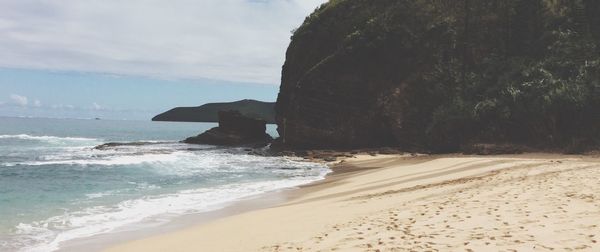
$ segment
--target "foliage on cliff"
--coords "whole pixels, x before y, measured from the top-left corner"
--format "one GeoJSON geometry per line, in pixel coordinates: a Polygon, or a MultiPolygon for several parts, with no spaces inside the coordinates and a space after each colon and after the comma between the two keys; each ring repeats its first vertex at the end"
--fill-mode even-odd
{"type": "Polygon", "coordinates": [[[280,134],[288,145],[311,147],[354,147],[391,145],[414,149],[441,151],[456,151],[463,145],[476,142],[515,143],[548,148],[581,148],[600,144],[600,17],[600,1],[589,0],[335,0],[321,6],[293,34],[283,71],[282,84],[276,108],[280,134]]]}

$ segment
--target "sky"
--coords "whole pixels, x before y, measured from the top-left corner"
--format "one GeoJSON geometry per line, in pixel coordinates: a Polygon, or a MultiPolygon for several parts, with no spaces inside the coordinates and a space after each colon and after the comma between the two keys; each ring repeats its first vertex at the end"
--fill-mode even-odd
{"type": "Polygon", "coordinates": [[[0,116],[19,116],[77,118],[101,118],[147,120],[156,114],[177,106],[197,106],[208,102],[231,101],[248,98],[274,102],[278,92],[281,71],[292,30],[300,26],[305,17],[326,0],[124,0],[0,0],[0,105],[0,116]]]}

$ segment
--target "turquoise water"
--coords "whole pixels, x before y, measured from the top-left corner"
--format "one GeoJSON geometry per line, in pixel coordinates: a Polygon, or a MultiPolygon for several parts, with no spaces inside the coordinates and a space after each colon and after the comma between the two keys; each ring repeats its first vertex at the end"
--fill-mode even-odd
{"type": "MultiPolygon", "coordinates": [[[[177,141],[215,126],[215,124],[88,120],[9,118],[0,118],[0,251],[50,251],[58,249],[63,241],[111,232],[145,222],[164,222],[175,216],[217,209],[238,199],[288,187],[292,187],[322,179],[329,170],[322,165],[294,161],[279,157],[263,157],[248,155],[244,149],[182,144],[177,141]],[[122,145],[99,150],[93,147],[106,142],[138,143],[134,145],[122,145]]],[[[275,134],[274,127],[269,127],[269,133],[275,134]]]]}

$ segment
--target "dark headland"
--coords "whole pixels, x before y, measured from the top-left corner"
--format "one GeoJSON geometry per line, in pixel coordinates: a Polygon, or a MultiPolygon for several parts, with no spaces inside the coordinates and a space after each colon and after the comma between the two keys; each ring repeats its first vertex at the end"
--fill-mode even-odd
{"type": "Polygon", "coordinates": [[[332,0],[315,10],[293,34],[286,56],[276,110],[280,146],[291,148],[353,148],[391,146],[407,150],[434,152],[458,152],[479,144],[520,146],[550,151],[582,152],[598,146],[600,138],[600,14],[600,1],[587,0],[569,1],[516,0],[498,1],[456,1],[332,0]]]}
{"type": "Polygon", "coordinates": [[[188,122],[218,122],[218,115],[219,111],[238,111],[244,115],[250,117],[264,120],[268,123],[275,123],[274,103],[247,99],[238,101],[225,103],[210,103],[195,107],[178,107],[158,115],[151,119],[154,121],[165,121],[188,122]]]}

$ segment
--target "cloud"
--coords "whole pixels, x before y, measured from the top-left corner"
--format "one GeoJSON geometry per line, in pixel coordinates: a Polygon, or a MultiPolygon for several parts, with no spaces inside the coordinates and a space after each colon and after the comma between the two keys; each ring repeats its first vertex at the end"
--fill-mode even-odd
{"type": "Polygon", "coordinates": [[[11,94],[9,95],[10,101],[8,102],[0,102],[0,106],[7,105],[7,106],[26,107],[33,107],[37,108],[42,107],[42,103],[40,100],[36,99],[32,100],[26,96],[17,94],[11,94]]]}
{"type": "Polygon", "coordinates": [[[51,106],[52,109],[56,109],[63,110],[67,109],[68,110],[72,110],[76,108],[75,106],[71,105],[57,104],[55,104],[51,106]]]}
{"type": "Polygon", "coordinates": [[[28,105],[28,98],[25,96],[23,96],[15,94],[11,94],[10,97],[12,103],[16,104],[16,105],[24,107],[28,105]]]}
{"type": "Polygon", "coordinates": [[[134,0],[124,1],[114,0],[92,1],[67,0],[61,1],[20,0],[16,1],[0,1],[0,55],[0,67],[95,72],[122,75],[133,75],[150,77],[191,79],[204,78],[223,80],[278,84],[291,30],[298,27],[310,12],[326,0],[175,0],[171,1],[153,0],[134,0]]]}
{"type": "Polygon", "coordinates": [[[104,108],[98,104],[99,103],[93,102],[92,105],[94,110],[100,110],[104,108]]]}

